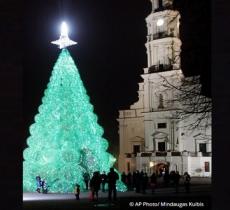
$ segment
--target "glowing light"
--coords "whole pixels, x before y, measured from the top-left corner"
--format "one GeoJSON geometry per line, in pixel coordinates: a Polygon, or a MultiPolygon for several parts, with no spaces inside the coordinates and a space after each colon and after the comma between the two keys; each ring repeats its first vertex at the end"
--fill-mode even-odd
{"type": "Polygon", "coordinates": [[[53,44],[58,45],[59,45],[59,47],[60,49],[65,48],[69,46],[77,44],[77,42],[70,40],[68,36],[68,27],[66,23],[64,22],[63,21],[61,25],[61,29],[60,38],[58,40],[50,42],[53,44]]]}
{"type": "Polygon", "coordinates": [[[153,161],[150,161],[149,163],[149,167],[153,167],[155,165],[153,161]]]}
{"type": "Polygon", "coordinates": [[[158,19],[157,22],[157,26],[162,26],[164,24],[164,20],[162,19],[158,19]]]}
{"type": "Polygon", "coordinates": [[[61,27],[61,36],[68,36],[68,27],[66,23],[64,22],[62,22],[61,27]]]}
{"type": "MultiPolygon", "coordinates": [[[[92,176],[94,171],[109,172],[110,167],[114,165],[115,158],[107,152],[108,144],[107,140],[102,137],[103,133],[103,128],[97,124],[97,117],[93,111],[93,107],[87,94],[77,68],[67,49],[62,49],[53,69],[51,77],[42,99],[42,104],[38,107],[39,112],[35,117],[35,122],[30,127],[30,136],[27,140],[28,148],[25,149],[23,153],[24,160],[23,165],[23,192],[35,192],[36,186],[35,177],[39,175],[42,179],[46,179],[50,192],[73,192],[74,186],[77,182],[84,190],[83,174],[86,172],[92,176]]],[[[118,189],[122,191],[126,191],[126,187],[120,180],[118,183],[118,189]]]]}

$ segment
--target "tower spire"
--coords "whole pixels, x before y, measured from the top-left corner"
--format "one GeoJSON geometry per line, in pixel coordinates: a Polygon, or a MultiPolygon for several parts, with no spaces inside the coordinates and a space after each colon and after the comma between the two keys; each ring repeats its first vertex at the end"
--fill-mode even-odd
{"type": "Polygon", "coordinates": [[[181,42],[179,38],[179,22],[180,16],[179,12],[173,9],[173,0],[150,0],[152,4],[152,12],[146,19],[147,26],[148,30],[147,41],[145,45],[147,50],[148,60],[148,73],[151,73],[161,71],[177,70],[180,69],[180,51],[181,42]]]}

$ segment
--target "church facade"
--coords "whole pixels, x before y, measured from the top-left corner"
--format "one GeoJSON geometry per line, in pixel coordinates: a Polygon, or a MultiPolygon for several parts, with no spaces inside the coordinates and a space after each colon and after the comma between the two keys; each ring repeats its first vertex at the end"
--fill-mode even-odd
{"type": "MultiPolygon", "coordinates": [[[[190,110],[187,103],[177,99],[181,99],[181,85],[186,90],[200,90],[199,76],[190,78],[185,78],[181,69],[180,64],[181,41],[179,37],[179,26],[180,14],[172,8],[173,0],[151,0],[152,6],[152,12],[147,16],[146,21],[148,31],[146,45],[145,43],[148,63],[142,75],[143,82],[139,83],[138,97],[138,101],[130,106],[129,110],[119,110],[119,158],[118,163],[119,171],[124,172],[132,172],[136,170],[142,170],[150,174],[154,172],[159,173],[165,169],[177,171],[181,174],[187,172],[192,176],[211,176],[211,156],[212,152],[211,145],[211,118],[206,119],[205,123],[200,122],[199,126],[191,128],[191,126],[199,120],[201,114],[197,113],[192,113],[184,118],[177,114],[179,111],[185,109],[190,110]],[[196,77],[196,84],[188,81],[193,81],[196,77]]],[[[192,99],[186,99],[191,101],[192,99]]]]}

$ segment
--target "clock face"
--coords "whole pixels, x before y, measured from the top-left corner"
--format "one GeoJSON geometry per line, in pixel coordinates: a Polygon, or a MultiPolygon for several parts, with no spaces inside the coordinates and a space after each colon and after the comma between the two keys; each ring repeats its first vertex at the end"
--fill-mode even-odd
{"type": "Polygon", "coordinates": [[[162,19],[158,19],[157,22],[157,26],[162,26],[164,24],[164,20],[162,19]]]}

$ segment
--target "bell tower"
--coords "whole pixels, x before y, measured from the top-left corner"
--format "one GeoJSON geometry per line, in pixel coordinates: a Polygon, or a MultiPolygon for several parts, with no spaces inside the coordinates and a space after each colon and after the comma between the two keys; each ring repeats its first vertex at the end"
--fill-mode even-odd
{"type": "Polygon", "coordinates": [[[148,65],[145,69],[145,74],[164,71],[176,70],[180,70],[180,56],[181,48],[180,50],[181,42],[179,36],[179,23],[180,15],[178,11],[173,10],[173,0],[150,0],[152,4],[152,11],[150,15],[146,18],[147,30],[148,30],[147,37],[147,41],[145,45],[147,50],[148,65]]]}

